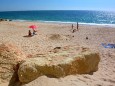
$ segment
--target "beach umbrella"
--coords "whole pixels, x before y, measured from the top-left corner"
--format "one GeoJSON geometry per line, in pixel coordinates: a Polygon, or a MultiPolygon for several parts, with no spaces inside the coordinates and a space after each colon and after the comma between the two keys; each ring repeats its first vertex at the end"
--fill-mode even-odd
{"type": "Polygon", "coordinates": [[[28,27],[32,29],[34,30],[38,27],[36,25],[32,25],[28,27]]]}

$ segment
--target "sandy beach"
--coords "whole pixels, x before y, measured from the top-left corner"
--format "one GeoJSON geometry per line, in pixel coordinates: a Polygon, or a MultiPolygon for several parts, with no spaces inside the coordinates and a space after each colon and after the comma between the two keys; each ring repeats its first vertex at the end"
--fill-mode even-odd
{"type": "MultiPolygon", "coordinates": [[[[67,77],[56,79],[58,78],[50,78],[46,76],[42,76],[33,81],[21,86],[115,86],[115,48],[111,49],[107,48],[105,48],[100,44],[103,43],[108,43],[115,44],[115,27],[106,26],[92,25],[79,25],[79,30],[73,33],[72,34],[72,29],[71,24],[53,23],[48,23],[34,22],[30,22],[6,21],[2,21],[4,22],[0,22],[0,44],[8,42],[10,42],[16,45],[25,53],[28,58],[34,55],[39,54],[44,54],[48,52],[56,47],[73,46],[81,46],[86,47],[99,52],[101,59],[100,64],[99,62],[99,67],[98,71],[97,71],[92,74],[73,75],[65,76],[67,77]],[[33,31],[29,28],[30,25],[34,25],[33,24],[38,26],[37,33],[35,34],[38,34],[31,37],[27,37],[28,33],[28,29],[29,30],[33,31]]],[[[0,80],[0,86],[8,86],[9,82],[0,80]]],[[[76,29],[76,25],[75,23],[73,28],[76,29]]]]}

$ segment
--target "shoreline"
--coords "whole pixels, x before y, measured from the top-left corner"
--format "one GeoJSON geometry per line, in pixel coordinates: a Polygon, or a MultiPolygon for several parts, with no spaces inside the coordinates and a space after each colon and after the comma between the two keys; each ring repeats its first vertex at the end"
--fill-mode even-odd
{"type": "MultiPolygon", "coordinates": [[[[67,21],[54,21],[40,20],[30,20],[16,19],[10,19],[4,18],[0,18],[2,22],[3,21],[7,21],[20,22],[29,22],[40,23],[44,23],[57,24],[77,24],[77,22],[67,21]]],[[[114,29],[115,25],[115,24],[99,23],[88,23],[82,22],[78,22],[79,25],[94,26],[100,26],[109,27],[113,27],[114,29]]]]}
{"type": "MultiPolygon", "coordinates": [[[[37,20],[13,20],[11,21],[18,22],[31,22],[40,23],[44,23],[57,24],[77,24],[77,22],[72,22],[66,21],[68,22],[60,21],[51,21],[37,20]]],[[[115,27],[115,24],[105,24],[91,23],[84,23],[79,22],[78,21],[79,25],[93,26],[98,26],[111,27],[115,27]]]]}

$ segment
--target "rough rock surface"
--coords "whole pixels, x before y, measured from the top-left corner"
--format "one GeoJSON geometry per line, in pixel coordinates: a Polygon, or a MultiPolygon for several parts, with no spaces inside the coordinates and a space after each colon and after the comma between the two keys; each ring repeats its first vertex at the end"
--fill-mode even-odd
{"type": "Polygon", "coordinates": [[[20,61],[25,58],[25,55],[21,52],[22,51],[18,49],[14,44],[10,43],[4,43],[0,45],[0,80],[1,78],[4,82],[4,80],[9,80],[12,76],[14,72],[14,71],[13,67],[17,65],[16,64],[20,61]]]}
{"type": "Polygon", "coordinates": [[[45,75],[49,77],[56,77],[58,78],[66,76],[72,74],[82,74],[94,72],[98,70],[98,64],[100,60],[99,54],[95,52],[93,52],[86,48],[74,47],[63,47],[65,48],[54,49],[53,52],[51,50],[49,54],[45,55],[38,55],[34,58],[27,59],[26,61],[20,64],[18,72],[18,75],[20,82],[25,83],[27,83],[35,79],[40,76],[45,75]],[[53,53],[54,52],[56,53],[53,53]]]}

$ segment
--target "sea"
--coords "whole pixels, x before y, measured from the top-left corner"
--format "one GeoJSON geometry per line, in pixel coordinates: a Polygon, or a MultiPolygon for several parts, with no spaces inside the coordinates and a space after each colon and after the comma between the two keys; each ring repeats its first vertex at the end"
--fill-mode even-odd
{"type": "Polygon", "coordinates": [[[102,25],[111,25],[115,26],[115,12],[109,11],[98,11],[82,10],[40,10],[38,11],[10,11],[0,12],[0,18],[6,19],[10,19],[14,21],[33,21],[44,22],[59,23],[74,23],[78,22],[82,24],[88,24],[99,25],[97,24],[102,25]]]}

